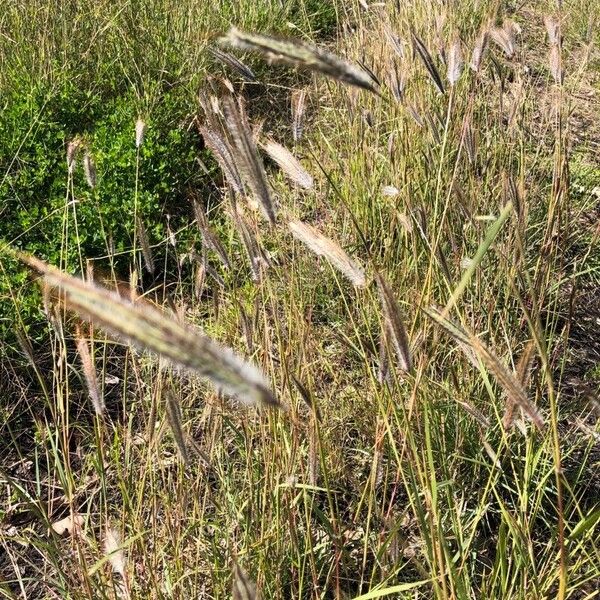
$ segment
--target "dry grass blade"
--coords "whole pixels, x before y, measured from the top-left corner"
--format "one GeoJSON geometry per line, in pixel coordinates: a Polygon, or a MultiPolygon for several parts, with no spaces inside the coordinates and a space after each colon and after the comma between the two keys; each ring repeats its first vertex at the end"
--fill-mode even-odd
{"type": "Polygon", "coordinates": [[[440,93],[444,93],[444,88],[442,80],[436,68],[430,53],[425,45],[414,32],[412,34],[413,46],[426,68],[432,80],[440,92],[440,93]]]}
{"type": "Polygon", "coordinates": [[[363,287],[367,284],[363,268],[359,265],[336,243],[321,233],[313,227],[299,220],[293,219],[287,222],[293,236],[304,244],[317,255],[323,256],[344,275],[357,287],[363,287]]]}
{"type": "Polygon", "coordinates": [[[204,126],[197,127],[203,138],[205,143],[214,154],[229,184],[236,193],[243,193],[243,185],[228,144],[223,136],[214,130],[204,126]]]}
{"type": "Polygon", "coordinates": [[[463,66],[463,59],[460,41],[457,38],[452,44],[448,53],[447,76],[450,86],[453,87],[457,82],[461,74],[463,66]]]}
{"type": "Polygon", "coordinates": [[[303,90],[295,90],[292,95],[292,132],[294,141],[298,142],[302,136],[303,126],[303,122],[306,100],[306,90],[302,89],[303,90]]]}
{"type": "Polygon", "coordinates": [[[189,457],[182,424],[181,408],[173,392],[169,390],[166,394],[166,408],[167,420],[175,441],[182,460],[186,466],[189,462],[189,457]]]}
{"type": "Polygon", "coordinates": [[[462,344],[467,345],[477,356],[494,376],[507,395],[509,401],[520,407],[538,429],[543,429],[544,425],[543,418],[536,406],[528,398],[521,382],[506,367],[494,353],[481,342],[477,336],[464,330],[444,317],[436,308],[425,309],[426,314],[436,323],[461,342],[460,347],[469,356],[462,344]]]}
{"type": "Polygon", "coordinates": [[[346,61],[325,50],[298,40],[287,40],[256,34],[243,32],[233,27],[225,37],[221,38],[220,42],[235,48],[260,52],[273,62],[277,62],[318,72],[343,82],[371,91],[376,93],[376,83],[368,72],[356,65],[346,61]]]}
{"type": "Polygon", "coordinates": [[[401,369],[407,372],[411,371],[411,360],[408,336],[402,320],[400,308],[388,284],[380,274],[376,274],[376,280],[380,295],[385,330],[388,338],[393,344],[399,363],[401,369]]]}
{"type": "Polygon", "coordinates": [[[151,351],[165,358],[175,365],[206,377],[224,392],[252,405],[274,405],[278,404],[263,375],[258,369],[204,334],[169,317],[163,312],[148,305],[135,304],[118,294],[71,276],[27,254],[18,253],[20,260],[43,276],[43,283],[56,292],[66,307],[85,319],[124,339],[143,349],[151,351]]]}
{"type": "Polygon", "coordinates": [[[270,139],[261,145],[265,151],[279,166],[286,175],[295,183],[304,189],[310,189],[314,186],[314,181],[312,177],[302,166],[298,159],[296,159],[288,149],[273,140],[270,139]]]}
{"type": "Polygon", "coordinates": [[[96,414],[100,415],[104,412],[105,408],[104,400],[100,392],[97,380],[96,371],[92,357],[87,342],[82,333],[79,326],[77,325],[75,335],[76,346],[81,362],[84,376],[88,390],[88,393],[96,414]]]}
{"type": "Polygon", "coordinates": [[[234,156],[238,169],[260,206],[264,215],[271,223],[275,223],[275,211],[262,161],[260,157],[242,104],[237,105],[233,98],[227,97],[222,100],[227,126],[236,149],[234,156]]]}
{"type": "Polygon", "coordinates": [[[234,567],[233,578],[233,585],[232,596],[233,600],[258,600],[259,598],[257,593],[255,584],[250,579],[243,569],[236,563],[234,567]]]}
{"type": "Polygon", "coordinates": [[[228,269],[231,267],[229,259],[226,250],[217,236],[210,227],[206,216],[204,208],[199,201],[195,200],[193,202],[193,207],[196,219],[196,223],[205,245],[216,253],[224,267],[228,269]]]}
{"type": "Polygon", "coordinates": [[[208,47],[210,54],[222,63],[226,65],[245,79],[252,82],[256,81],[256,77],[252,70],[235,56],[214,47],[208,47]]]}

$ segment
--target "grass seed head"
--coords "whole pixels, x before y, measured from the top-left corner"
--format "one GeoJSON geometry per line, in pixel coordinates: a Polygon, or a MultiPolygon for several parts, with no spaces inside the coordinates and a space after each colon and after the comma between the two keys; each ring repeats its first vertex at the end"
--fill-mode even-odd
{"type": "Polygon", "coordinates": [[[118,530],[114,527],[110,525],[106,527],[104,542],[104,551],[110,562],[112,569],[124,579],[126,578],[126,557],[123,549],[121,548],[122,544],[121,536],[118,530]]]}
{"type": "Polygon", "coordinates": [[[299,40],[287,40],[258,34],[242,32],[233,26],[225,37],[221,38],[220,43],[239,49],[259,52],[272,62],[284,63],[296,67],[321,73],[335,79],[376,93],[377,84],[369,73],[361,67],[346,61],[328,51],[299,40]]]}
{"type": "Polygon", "coordinates": [[[470,65],[470,68],[477,74],[480,70],[484,55],[487,48],[489,37],[489,32],[487,28],[481,32],[476,39],[472,54],[470,65]]]}
{"type": "Polygon", "coordinates": [[[138,118],[135,125],[135,145],[138,149],[143,143],[145,135],[146,129],[146,123],[140,118],[138,118]]]}
{"type": "Polygon", "coordinates": [[[79,355],[90,399],[97,415],[103,414],[105,407],[104,400],[100,391],[98,384],[95,366],[92,357],[87,341],[84,337],[79,326],[77,326],[75,336],[76,345],[79,355]]]}
{"type": "Polygon", "coordinates": [[[451,45],[448,53],[447,76],[450,86],[453,87],[457,82],[461,74],[463,66],[463,58],[460,40],[456,39],[451,45]]]}
{"type": "Polygon", "coordinates": [[[256,586],[251,580],[243,569],[236,563],[234,566],[233,577],[233,585],[232,596],[233,600],[259,600],[259,597],[257,593],[256,586]]]}
{"type": "Polygon", "coordinates": [[[225,97],[222,102],[228,131],[233,142],[232,153],[235,163],[243,179],[258,203],[266,219],[271,223],[275,223],[276,218],[274,205],[264,169],[246,114],[243,102],[236,103],[232,97],[225,97]]]}
{"type": "Polygon", "coordinates": [[[400,368],[406,372],[410,372],[412,367],[408,336],[404,325],[400,307],[393,294],[386,280],[380,274],[376,274],[376,280],[380,296],[385,333],[385,337],[393,344],[400,368]]]}
{"type": "Polygon", "coordinates": [[[321,233],[313,227],[297,219],[292,219],[288,223],[291,232],[294,237],[303,243],[312,251],[316,254],[324,257],[357,287],[363,287],[367,284],[364,269],[354,260],[335,242],[321,233]]]}
{"type": "Polygon", "coordinates": [[[230,349],[222,346],[198,330],[179,322],[152,306],[133,302],[118,294],[71,276],[27,254],[19,253],[19,259],[28,266],[42,275],[44,283],[55,290],[66,308],[76,313],[82,318],[143,349],[148,350],[168,360],[175,365],[207,378],[222,391],[250,405],[278,405],[277,401],[264,376],[258,369],[238,356],[230,349]]]}
{"type": "Polygon", "coordinates": [[[421,39],[413,32],[412,35],[413,47],[423,63],[430,77],[440,93],[444,94],[444,86],[441,78],[429,51],[421,39]]]}
{"type": "Polygon", "coordinates": [[[87,151],[84,156],[83,163],[85,177],[88,184],[91,189],[96,188],[97,175],[95,163],[91,155],[87,151]]]}
{"type": "Polygon", "coordinates": [[[256,81],[256,77],[253,71],[249,67],[236,57],[227,52],[226,52],[214,47],[210,47],[209,50],[213,57],[220,61],[223,64],[229,67],[243,78],[251,82],[256,81]]]}
{"type": "Polygon", "coordinates": [[[311,189],[314,184],[313,178],[304,168],[299,161],[287,148],[271,139],[269,139],[261,145],[265,151],[279,166],[282,170],[289,178],[293,182],[303,189],[311,189]]]}

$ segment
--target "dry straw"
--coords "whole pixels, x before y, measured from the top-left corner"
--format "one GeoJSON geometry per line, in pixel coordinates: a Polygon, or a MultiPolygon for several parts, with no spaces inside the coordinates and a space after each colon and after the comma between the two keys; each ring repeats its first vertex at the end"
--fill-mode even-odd
{"type": "Polygon", "coordinates": [[[323,256],[336,268],[352,282],[356,287],[364,287],[366,283],[365,273],[362,267],[355,261],[335,242],[321,233],[313,227],[297,219],[291,219],[288,223],[291,232],[294,237],[303,243],[312,251],[319,256],[323,256]]]}
{"type": "Polygon", "coordinates": [[[252,405],[276,405],[277,401],[264,376],[258,369],[235,354],[230,349],[223,347],[200,331],[177,321],[152,306],[134,303],[116,293],[68,275],[36,258],[23,253],[17,253],[20,260],[42,275],[44,285],[55,292],[66,307],[85,319],[142,349],[151,351],[165,358],[175,365],[206,377],[224,392],[252,405]]]}
{"type": "Polygon", "coordinates": [[[257,51],[263,55],[272,62],[281,63],[321,73],[338,80],[376,93],[376,83],[371,75],[361,67],[346,61],[324,49],[306,43],[298,40],[287,40],[258,34],[242,32],[233,26],[226,35],[220,39],[220,43],[243,50],[257,51]]]}

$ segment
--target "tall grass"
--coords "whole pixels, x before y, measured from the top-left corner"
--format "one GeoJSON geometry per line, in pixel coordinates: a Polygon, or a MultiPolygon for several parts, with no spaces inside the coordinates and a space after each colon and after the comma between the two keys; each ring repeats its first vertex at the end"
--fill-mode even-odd
{"type": "MultiPolygon", "coordinates": [[[[184,244],[176,231],[161,241],[166,263],[146,278],[137,265],[138,233],[127,257],[132,263],[128,282],[106,277],[115,293],[21,255],[57,291],[39,299],[48,321],[46,352],[21,333],[22,360],[3,363],[5,385],[2,478],[5,499],[0,529],[2,592],[6,597],[293,598],[594,598],[599,588],[598,372],[579,368],[586,356],[573,353],[598,311],[599,238],[583,215],[597,211],[590,192],[574,192],[570,170],[590,157],[576,121],[600,115],[580,98],[592,81],[598,31],[582,23],[578,2],[534,3],[509,14],[503,4],[463,0],[452,5],[417,0],[411,3],[342,3],[337,7],[339,35],[322,53],[309,32],[318,4],[300,3],[292,34],[303,43],[284,42],[289,64],[310,68],[306,61],[326,57],[328,66],[290,86],[295,76],[245,55],[259,84],[235,77],[203,85],[196,117],[213,164],[204,164],[207,188],[190,192],[189,225],[195,220],[202,239],[184,244]],[[199,372],[231,392],[268,397],[263,372],[283,410],[267,411],[230,402],[194,375],[199,372]],[[347,87],[348,76],[327,70],[349,66],[378,86],[347,87]],[[73,322],[72,312],[92,322],[85,334],[73,322]],[[221,364],[221,346],[234,349],[221,364]],[[63,535],[51,527],[61,520],[63,535]],[[283,86],[286,108],[279,106],[283,86]]],[[[106,31],[130,49],[123,55],[95,45],[142,81],[151,71],[148,61],[161,59],[189,74],[204,65],[205,55],[195,48],[192,11],[208,11],[215,34],[230,26],[272,35],[282,3],[242,9],[226,2],[217,9],[180,1],[157,20],[181,18],[155,54],[136,55],[120,19],[134,16],[133,5],[105,7],[112,19],[106,31]]],[[[48,55],[36,50],[31,65],[51,71],[46,57],[70,59],[84,80],[92,67],[71,57],[80,49],[61,33],[61,9],[44,7],[53,41],[48,55]]],[[[136,27],[153,31],[152,8],[168,8],[158,0],[141,4],[136,27]]],[[[64,226],[76,225],[76,198],[70,174],[64,226]]],[[[31,281],[13,282],[13,302],[31,281]]],[[[271,38],[249,36],[255,46],[271,38]]]]}

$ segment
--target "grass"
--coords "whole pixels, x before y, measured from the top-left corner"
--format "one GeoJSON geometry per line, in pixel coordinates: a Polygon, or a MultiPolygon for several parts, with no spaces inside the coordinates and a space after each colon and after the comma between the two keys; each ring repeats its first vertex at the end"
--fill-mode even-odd
{"type": "Polygon", "coordinates": [[[1,382],[0,595],[7,598],[340,598],[595,598],[600,587],[598,534],[600,486],[598,431],[598,243],[595,150],[600,136],[597,2],[529,3],[516,7],[466,0],[431,10],[431,3],[295,2],[209,3],[156,1],[75,7],[33,2],[11,6],[0,18],[0,87],[13,94],[40,86],[53,106],[49,137],[40,137],[47,103],[17,110],[6,104],[17,134],[3,135],[3,213],[23,215],[22,230],[4,218],[2,310],[6,333],[1,382]],[[256,73],[257,84],[228,69],[229,85],[204,46],[233,26],[248,32],[294,36],[305,42],[299,52],[285,43],[288,62],[320,71],[299,74],[261,61],[260,55],[230,50],[256,73]],[[83,171],[68,171],[64,151],[76,134],[98,163],[97,185],[89,192],[83,171]],[[218,391],[207,379],[230,392],[264,387],[263,374],[281,407],[257,409],[218,391]],[[56,291],[39,293],[31,275],[15,264],[17,247],[60,268],[62,273],[33,258],[24,258],[56,291]],[[53,182],[39,186],[56,201],[57,224],[45,229],[44,197],[26,196],[47,171],[53,182]],[[495,27],[477,73],[467,66],[479,33],[495,27]],[[554,16],[563,34],[550,44],[543,17],[554,16]],[[289,108],[305,90],[303,127],[289,108]],[[305,46],[315,43],[353,63],[340,63],[305,46]],[[139,116],[149,125],[137,150],[134,128],[139,116]],[[108,293],[65,274],[76,273],[119,292],[108,293]],[[254,363],[250,384],[239,365],[254,363]],[[441,54],[452,55],[449,82],[441,54]],[[91,113],[72,103],[87,96],[91,113]],[[231,194],[234,183],[248,193],[231,194]]]}

